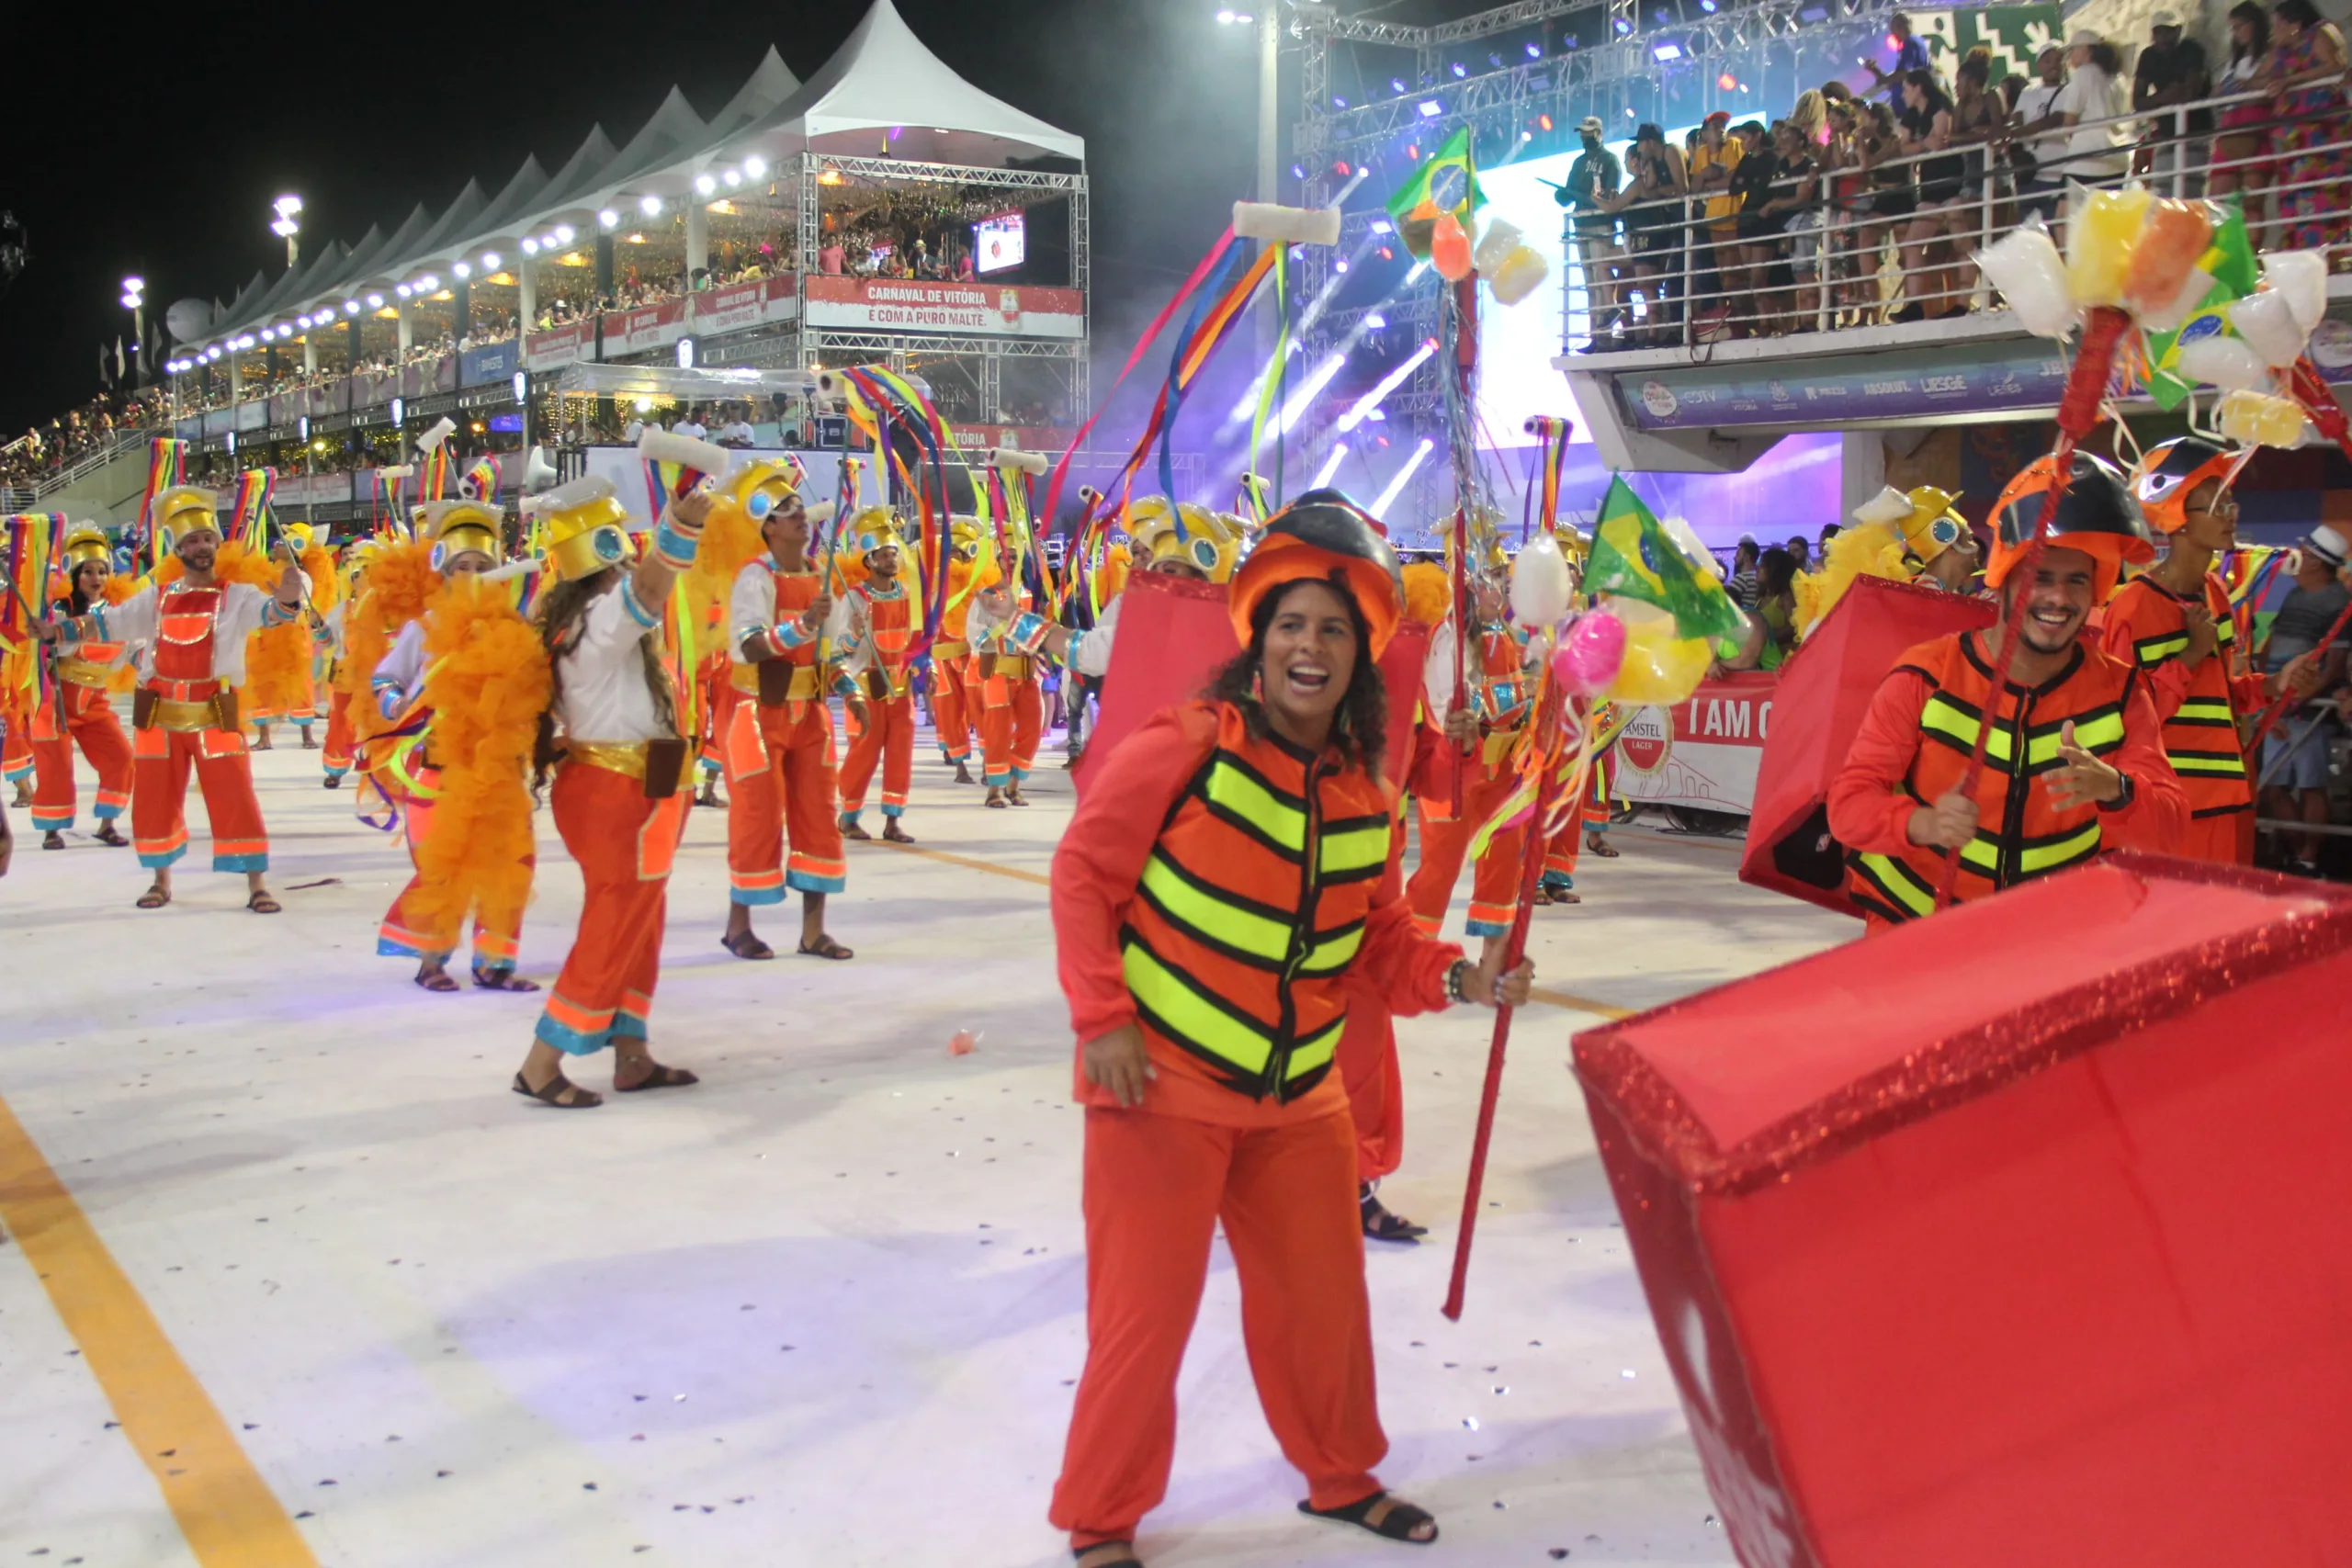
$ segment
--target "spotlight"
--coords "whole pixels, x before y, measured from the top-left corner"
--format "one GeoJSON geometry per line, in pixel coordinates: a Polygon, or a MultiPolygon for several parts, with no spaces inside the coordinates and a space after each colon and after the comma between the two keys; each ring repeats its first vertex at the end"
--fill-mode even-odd
{"type": "Polygon", "coordinates": [[[1550,133],[1555,128],[1555,122],[1552,117],[1547,113],[1538,115],[1537,126],[1540,130],[1550,133]]]}
{"type": "Polygon", "coordinates": [[[347,315],[356,317],[362,308],[359,300],[356,299],[350,299],[344,301],[344,310],[347,315]]]}
{"type": "Polygon", "coordinates": [[[309,330],[312,323],[310,316],[306,314],[298,317],[298,326],[305,331],[309,330]]]}
{"type": "Polygon", "coordinates": [[[1651,51],[1655,60],[1662,63],[1679,61],[1684,57],[1684,51],[1679,43],[1670,39],[1661,39],[1652,43],[1651,51]]]}
{"type": "Polygon", "coordinates": [[[379,293],[371,292],[366,298],[368,308],[372,310],[383,308],[384,297],[379,293]]]}
{"type": "Polygon", "coordinates": [[[641,198],[639,204],[640,212],[647,217],[657,216],[662,209],[662,200],[656,195],[649,194],[641,198]]]}
{"type": "Polygon", "coordinates": [[[1349,270],[1349,263],[1345,257],[1335,259],[1332,265],[1335,272],[1340,274],[1346,274],[1349,270]]]}
{"type": "Polygon", "coordinates": [[[707,196],[713,194],[717,188],[717,181],[707,173],[696,176],[694,183],[695,190],[700,194],[707,196]]]}
{"type": "Polygon", "coordinates": [[[1712,15],[1715,14],[1718,8],[1717,0],[1700,0],[1700,8],[1703,14],[1712,15]]]}
{"type": "Polygon", "coordinates": [[[1468,73],[1466,65],[1457,61],[1452,64],[1451,69],[1452,73],[1456,79],[1465,78],[1468,73]]]}
{"type": "Polygon", "coordinates": [[[495,272],[501,265],[501,257],[499,253],[492,251],[482,254],[481,265],[487,271],[495,272]]]}
{"type": "Polygon", "coordinates": [[[572,227],[567,224],[558,224],[553,231],[553,237],[559,245],[570,245],[575,238],[575,231],[572,227]]]}
{"type": "Polygon", "coordinates": [[[1491,68],[1498,70],[1502,68],[1502,58],[1498,51],[1489,51],[1487,58],[1491,68]]]}
{"type": "Polygon", "coordinates": [[[1393,232],[1393,225],[1385,219],[1374,221],[1369,228],[1371,232],[1383,235],[1393,232]]]}
{"type": "Polygon", "coordinates": [[[1306,177],[1306,172],[1303,164],[1295,163],[1292,166],[1291,170],[1293,178],[1303,181],[1306,177]]]}
{"type": "Polygon", "coordinates": [[[1333,106],[1336,109],[1344,110],[1349,107],[1349,102],[1345,97],[1335,95],[1332,99],[1333,106]]]}
{"type": "Polygon", "coordinates": [[[750,178],[757,179],[764,175],[767,171],[767,166],[763,159],[754,155],[745,159],[742,165],[743,173],[750,178]]]}
{"type": "Polygon", "coordinates": [[[1564,50],[1573,52],[1580,47],[1580,40],[1576,35],[1570,34],[1564,37],[1562,43],[1564,50]]]}
{"type": "Polygon", "coordinates": [[[1736,90],[1739,85],[1735,75],[1728,71],[1719,75],[1717,82],[1718,88],[1726,92],[1736,90]]]}
{"type": "Polygon", "coordinates": [[[1524,51],[1527,57],[1532,60],[1541,58],[1544,51],[1542,44],[1538,42],[1530,40],[1524,47],[1524,51]]]}
{"type": "Polygon", "coordinates": [[[1630,20],[1622,17],[1615,19],[1613,26],[1616,32],[1621,36],[1629,34],[1632,30],[1632,24],[1630,20]]]}
{"type": "Polygon", "coordinates": [[[600,227],[608,230],[616,228],[619,221],[619,214],[614,209],[608,208],[598,210],[597,218],[600,227]]]}
{"type": "Polygon", "coordinates": [[[417,287],[419,293],[429,294],[437,291],[440,286],[439,280],[435,275],[426,274],[418,282],[417,287]]]}
{"type": "Polygon", "coordinates": [[[1385,316],[1379,312],[1375,311],[1367,314],[1363,319],[1363,325],[1369,331],[1377,331],[1385,329],[1388,324],[1385,316]]]}
{"type": "Polygon", "coordinates": [[[460,260],[453,265],[453,273],[458,279],[465,279],[470,276],[472,269],[470,263],[460,260]]]}
{"type": "Polygon", "coordinates": [[[1671,25],[1674,19],[1673,15],[1670,11],[1664,8],[1659,8],[1654,12],[1654,18],[1659,26],[1667,26],[1671,25]]]}
{"type": "Polygon", "coordinates": [[[1418,112],[1422,118],[1434,118],[1442,113],[1442,104],[1434,99],[1421,101],[1417,107],[1418,112]]]}
{"type": "Polygon", "coordinates": [[[404,282],[396,286],[395,293],[399,299],[409,299],[413,292],[411,286],[404,282]]]}
{"type": "Polygon", "coordinates": [[[722,172],[721,182],[730,188],[739,187],[741,182],[741,177],[738,170],[729,169],[722,172]]]}
{"type": "Polygon", "coordinates": [[[536,255],[541,247],[536,237],[525,236],[520,243],[520,248],[526,255],[536,255]]]}
{"type": "Polygon", "coordinates": [[[1340,160],[1334,163],[1333,171],[1335,176],[1342,178],[1349,177],[1352,173],[1352,167],[1347,160],[1340,160]]]}
{"type": "Polygon", "coordinates": [[[1406,85],[1401,77],[1392,77],[1389,84],[1394,93],[1401,96],[1406,90],[1406,85]]]}

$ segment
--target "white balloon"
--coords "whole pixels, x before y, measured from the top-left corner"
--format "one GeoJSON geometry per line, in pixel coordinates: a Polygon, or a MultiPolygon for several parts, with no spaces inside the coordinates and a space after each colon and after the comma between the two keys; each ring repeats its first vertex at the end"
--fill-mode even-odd
{"type": "Polygon", "coordinates": [[[2000,293],[2030,333],[2062,340],[2071,333],[2080,314],[2068,290],[2064,262],[2046,231],[2038,221],[2030,221],[1976,254],[1976,262],[1986,281],[2000,293]]]}
{"type": "Polygon", "coordinates": [[[1474,262],[1478,273],[1490,278],[1514,250],[1522,243],[1523,236],[1521,230],[1499,216],[1488,222],[1474,252],[1474,262]]]}
{"type": "Polygon", "coordinates": [[[2217,333],[2182,344],[2177,363],[2177,371],[2193,381],[2208,383],[2230,390],[2244,390],[2265,385],[2269,378],[2261,356],[2247,344],[2236,338],[2217,333]]]}
{"type": "Polygon", "coordinates": [[[2139,318],[2140,324],[2149,332],[2165,333],[2177,331],[2202,305],[2213,286],[2213,277],[2200,267],[2191,267],[2177,296],[2159,310],[2143,313],[2139,318]]]}
{"type": "Polygon", "coordinates": [[[1513,564],[1510,595],[1514,618],[1529,630],[1548,630],[1566,617],[1572,601],[1573,588],[1569,569],[1553,536],[1545,531],[1538,534],[1520,551],[1513,564]]]}
{"type": "Polygon", "coordinates": [[[2307,336],[2324,316],[2327,304],[2328,265],[2324,253],[2314,251],[2284,251],[2265,255],[2262,265],[2263,277],[2269,287],[2284,296],[2301,332],[2307,336]]]}
{"type": "Polygon", "coordinates": [[[2295,314],[2285,295],[2278,290],[2261,289],[2231,304],[2229,314],[2232,326],[2269,367],[2281,368],[2292,364],[2301,355],[2306,333],[2297,323],[2295,314]]]}

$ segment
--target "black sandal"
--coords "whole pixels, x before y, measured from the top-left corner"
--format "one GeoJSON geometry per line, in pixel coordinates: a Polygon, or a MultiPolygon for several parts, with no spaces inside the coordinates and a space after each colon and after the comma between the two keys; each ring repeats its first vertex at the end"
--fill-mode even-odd
{"type": "Polygon", "coordinates": [[[413,977],[413,982],[419,988],[436,993],[455,993],[460,988],[457,981],[447,974],[446,969],[421,969],[413,977]]]}
{"type": "Polygon", "coordinates": [[[94,836],[97,842],[111,847],[129,847],[130,841],[122,836],[110,820],[102,821],[94,836]]]}
{"type": "Polygon", "coordinates": [[[722,938],[722,947],[739,958],[749,960],[770,960],[775,956],[774,949],[749,930],[722,938]]]}
{"type": "Polygon", "coordinates": [[[171,903],[171,893],[159,886],[151,886],[136,901],[135,908],[144,910],[157,909],[171,903]]]}
{"type": "Polygon", "coordinates": [[[512,992],[537,992],[541,989],[538,984],[518,976],[512,965],[489,966],[474,965],[471,972],[472,984],[478,988],[512,992]]]}
{"type": "Polygon", "coordinates": [[[1587,852],[1601,858],[1619,858],[1621,852],[1611,846],[1603,835],[1596,831],[1588,831],[1585,836],[1585,847],[1587,852]]]}
{"type": "Polygon", "coordinates": [[[838,825],[840,833],[844,840],[859,841],[871,841],[872,836],[855,818],[844,813],[838,825]]]}
{"type": "Polygon", "coordinates": [[[624,1086],[616,1078],[614,1089],[616,1093],[630,1093],[668,1088],[692,1086],[699,1081],[697,1076],[689,1070],[655,1063],[645,1078],[634,1084],[624,1086]]]}
{"type": "Polygon", "coordinates": [[[1356,1503],[1336,1510],[1317,1510],[1306,1500],[1297,1504],[1299,1511],[1316,1517],[1353,1524],[1385,1539],[1418,1545],[1432,1544],[1439,1537],[1434,1517],[1414,1505],[1393,1498],[1385,1490],[1377,1491],[1356,1503]],[[1426,1523],[1430,1529],[1426,1538],[1411,1533],[1426,1523]]]}
{"type": "Polygon", "coordinates": [[[246,908],[251,911],[260,914],[274,914],[282,912],[282,905],[266,889],[256,889],[249,897],[246,908]]]}
{"type": "Polygon", "coordinates": [[[602,1104],[602,1096],[573,1084],[559,1070],[544,1087],[535,1090],[529,1087],[522,1072],[518,1070],[512,1086],[514,1092],[537,1100],[550,1107],[560,1110],[594,1108],[602,1104]],[[568,1092],[572,1098],[563,1098],[568,1092]]]}
{"type": "Polygon", "coordinates": [[[40,848],[45,851],[62,851],[67,847],[62,832],[54,829],[45,831],[40,848]]]}
{"type": "Polygon", "coordinates": [[[1376,1193],[1367,1188],[1361,1192],[1359,1202],[1363,1232],[1368,1239],[1417,1246],[1419,1238],[1428,1234],[1428,1227],[1411,1222],[1385,1208],[1377,1198],[1376,1193]]]}
{"type": "Polygon", "coordinates": [[[816,956],[834,961],[845,961],[854,957],[854,952],[837,942],[827,933],[820,933],[814,945],[806,941],[798,944],[797,951],[800,955],[816,956]]]}
{"type": "Polygon", "coordinates": [[[912,844],[917,841],[900,827],[898,818],[887,818],[882,837],[885,841],[902,844],[912,844]]]}
{"type": "Polygon", "coordinates": [[[1125,1540],[1102,1541],[1084,1549],[1073,1549],[1073,1559],[1080,1568],[1144,1568],[1141,1560],[1134,1555],[1133,1542],[1125,1540]],[[1114,1549],[1125,1552],[1124,1556],[1091,1558],[1091,1554],[1103,1551],[1107,1549],[1114,1549]]]}

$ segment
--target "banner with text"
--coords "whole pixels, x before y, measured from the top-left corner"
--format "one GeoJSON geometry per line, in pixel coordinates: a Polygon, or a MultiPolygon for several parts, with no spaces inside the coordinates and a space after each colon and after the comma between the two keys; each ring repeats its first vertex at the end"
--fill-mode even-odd
{"type": "Polygon", "coordinates": [[[721,288],[690,297],[692,330],[697,334],[711,335],[797,320],[799,310],[797,279],[789,274],[721,288]]]}
{"type": "Polygon", "coordinates": [[[593,356],[595,340],[595,322],[591,319],[526,335],[523,343],[522,364],[525,368],[535,371],[552,369],[593,356]]]}
{"type": "Polygon", "coordinates": [[[808,326],[885,332],[928,332],[1068,339],[1084,335],[1084,298],[1077,289],[1001,287],[978,283],[945,283],[812,275],[806,281],[808,326]]]}
{"type": "Polygon", "coordinates": [[[1618,795],[1637,801],[1743,814],[1751,812],[1762,748],[1769,730],[1776,675],[1742,671],[1703,682],[1687,702],[1670,709],[1646,705],[1635,711],[1618,740],[1611,783],[1618,795]]]}

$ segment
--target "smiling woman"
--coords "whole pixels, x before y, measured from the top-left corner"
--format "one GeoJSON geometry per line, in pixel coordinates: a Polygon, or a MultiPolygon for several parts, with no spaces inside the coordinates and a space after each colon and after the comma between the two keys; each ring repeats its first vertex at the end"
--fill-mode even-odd
{"type": "Polygon", "coordinates": [[[1357,1201],[1355,1131],[1334,1061],[1357,975],[1393,1013],[1414,1014],[1464,1000],[1524,1002],[1531,970],[1477,966],[1416,929],[1402,896],[1392,791],[1380,778],[1385,705],[1376,661],[1403,613],[1396,558],[1369,518],[1336,491],[1312,491],[1272,519],[1234,585],[1230,615],[1245,648],[1203,699],[1165,709],[1113,750],[1061,841],[1051,884],[1059,966],[1079,1046],[1077,1097],[1084,1105],[1090,1347],[1051,1515],[1088,1568],[1133,1565],[1136,1526],[1164,1495],[1172,1458],[1176,1376],[1200,1302],[1214,1223],[1221,1216],[1244,1287],[1260,1395],[1285,1454],[1308,1480],[1302,1510],[1401,1540],[1433,1540],[1438,1528],[1427,1512],[1388,1495],[1372,1472],[1387,1449],[1376,1411],[1357,1201]]]}

